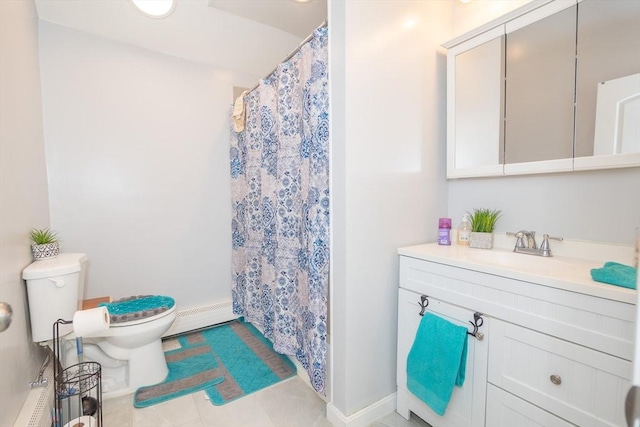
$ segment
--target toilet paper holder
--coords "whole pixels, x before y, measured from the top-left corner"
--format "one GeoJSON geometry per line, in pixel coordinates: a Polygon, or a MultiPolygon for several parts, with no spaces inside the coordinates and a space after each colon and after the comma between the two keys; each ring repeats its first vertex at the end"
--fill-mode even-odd
{"type": "Polygon", "coordinates": [[[102,427],[102,396],[101,365],[96,362],[82,360],[81,337],[78,341],[79,363],[63,368],[61,356],[62,342],[60,338],[60,325],[70,325],[73,321],[59,319],[53,324],[54,370],[54,405],[52,417],[53,427],[65,427],[74,425],[77,420],[90,420],[87,426],[94,427],[102,427]]]}

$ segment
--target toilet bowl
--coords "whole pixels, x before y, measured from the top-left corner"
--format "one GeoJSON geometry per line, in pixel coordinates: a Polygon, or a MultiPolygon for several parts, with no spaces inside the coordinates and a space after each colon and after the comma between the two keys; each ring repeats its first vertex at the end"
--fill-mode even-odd
{"type": "MultiPolygon", "coordinates": [[[[118,378],[113,382],[119,384],[120,390],[107,390],[114,396],[133,391],[140,387],[159,383],[167,377],[168,370],[162,346],[161,336],[169,329],[176,317],[175,304],[171,297],[157,296],[137,296],[105,304],[112,320],[108,328],[84,337],[82,342],[99,347],[100,351],[86,351],[84,360],[88,361],[95,356],[95,361],[104,365],[107,370],[111,367],[126,367],[112,370],[125,378],[118,378]],[[143,309],[135,312],[136,304],[141,305],[143,309]],[[125,315],[121,313],[125,306],[125,315]]],[[[71,320],[77,310],[81,309],[84,293],[84,284],[88,259],[85,254],[61,254],[53,259],[37,261],[24,268],[22,278],[26,280],[32,337],[34,342],[51,346],[53,338],[53,325],[58,319],[71,320]]],[[[73,344],[75,336],[71,327],[60,328],[60,338],[67,341],[65,359],[61,361],[67,367],[75,361],[66,355],[76,350],[73,344]]]]}
{"type": "Polygon", "coordinates": [[[117,360],[128,360],[128,388],[133,391],[140,387],[158,383],[164,380],[168,374],[168,370],[160,338],[171,326],[176,316],[175,303],[169,309],[153,316],[135,320],[111,323],[109,328],[99,333],[90,335],[86,339],[88,343],[95,343],[110,357],[117,360]]]}

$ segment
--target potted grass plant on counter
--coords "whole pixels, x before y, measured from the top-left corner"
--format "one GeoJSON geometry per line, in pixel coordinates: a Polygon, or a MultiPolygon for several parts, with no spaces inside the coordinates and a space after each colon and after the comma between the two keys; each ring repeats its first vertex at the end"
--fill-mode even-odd
{"type": "Polygon", "coordinates": [[[469,213],[471,224],[471,229],[469,243],[470,248],[492,249],[493,245],[493,234],[496,223],[501,215],[501,210],[479,209],[475,209],[473,213],[469,213]]]}
{"type": "Polygon", "coordinates": [[[30,232],[29,236],[32,242],[31,248],[34,260],[40,260],[54,258],[59,254],[59,241],[57,235],[57,233],[47,228],[41,229],[34,228],[30,232]]]}

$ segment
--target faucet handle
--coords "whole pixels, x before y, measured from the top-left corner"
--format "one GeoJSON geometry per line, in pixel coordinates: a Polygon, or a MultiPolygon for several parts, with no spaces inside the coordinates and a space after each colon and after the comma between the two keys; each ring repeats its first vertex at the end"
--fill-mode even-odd
{"type": "Polygon", "coordinates": [[[520,230],[520,231],[513,233],[515,232],[507,232],[506,234],[509,236],[516,237],[516,243],[514,249],[515,252],[517,248],[525,248],[527,247],[525,243],[524,242],[524,237],[526,233],[529,233],[525,230],[520,230]]]}
{"type": "Polygon", "coordinates": [[[544,234],[543,237],[543,241],[541,245],[540,246],[540,251],[542,252],[542,256],[552,256],[550,247],[549,242],[550,238],[552,240],[562,241],[564,237],[554,237],[547,235],[549,234],[544,234]]]}

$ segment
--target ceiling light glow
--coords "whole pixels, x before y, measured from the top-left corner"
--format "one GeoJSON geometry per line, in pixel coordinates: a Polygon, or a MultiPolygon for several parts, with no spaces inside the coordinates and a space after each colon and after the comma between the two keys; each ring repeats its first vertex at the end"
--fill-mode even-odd
{"type": "Polygon", "coordinates": [[[162,18],[168,16],[174,10],[175,6],[175,0],[131,0],[134,5],[143,13],[148,16],[156,18],[162,18]]]}

